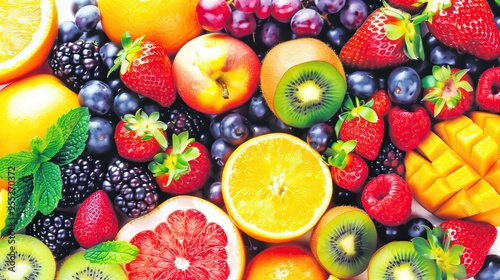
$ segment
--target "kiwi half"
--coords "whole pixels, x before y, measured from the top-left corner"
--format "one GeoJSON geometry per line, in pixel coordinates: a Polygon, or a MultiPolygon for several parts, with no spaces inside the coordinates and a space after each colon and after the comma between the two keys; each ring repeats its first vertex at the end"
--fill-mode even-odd
{"type": "Polygon", "coordinates": [[[49,280],[53,280],[56,272],[56,262],[52,253],[48,247],[42,242],[36,238],[25,234],[15,234],[6,237],[0,240],[0,279],[12,280],[16,279],[49,280]]]}
{"type": "Polygon", "coordinates": [[[63,280],[70,279],[77,280],[81,279],[90,280],[127,280],[128,278],[126,274],[120,265],[114,264],[101,264],[93,263],[89,261],[84,258],[84,251],[82,251],[72,255],[65,260],[60,269],[57,276],[57,280],[63,280]]]}
{"type": "Polygon", "coordinates": [[[288,69],[278,83],[274,96],[274,108],[279,119],[288,125],[299,128],[307,128],[317,123],[326,121],[332,117],[340,108],[345,96],[347,87],[343,76],[332,64],[322,61],[311,61],[298,64],[288,69]]]}
{"type": "Polygon", "coordinates": [[[393,241],[383,246],[373,255],[368,268],[368,280],[394,280],[398,279],[413,280],[421,280],[436,279],[436,265],[434,261],[423,257],[417,253],[412,242],[408,241],[393,241]]]}
{"type": "Polygon", "coordinates": [[[368,266],[369,260],[376,250],[377,242],[377,233],[375,225],[370,217],[362,210],[358,208],[350,206],[336,206],[326,212],[313,230],[310,243],[313,254],[324,268],[332,275],[341,279],[353,277],[363,272],[368,266]]]}

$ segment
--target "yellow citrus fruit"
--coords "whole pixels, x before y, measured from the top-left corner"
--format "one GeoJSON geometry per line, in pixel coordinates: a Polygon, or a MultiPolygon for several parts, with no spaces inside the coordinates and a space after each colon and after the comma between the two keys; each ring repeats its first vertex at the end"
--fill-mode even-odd
{"type": "MultiPolygon", "coordinates": [[[[20,79],[8,85],[0,91],[0,130],[0,158],[8,154],[18,152],[24,150],[29,150],[31,139],[37,136],[44,137],[45,133],[49,126],[55,123],[57,119],[74,108],[79,107],[77,94],[69,89],[53,75],[47,74],[37,74],[20,79]]],[[[7,188],[7,182],[4,180],[0,180],[0,188],[7,188]]]]}
{"type": "Polygon", "coordinates": [[[122,34],[128,31],[134,39],[144,35],[146,40],[150,40],[159,43],[167,52],[169,56],[173,56],[186,42],[201,34],[202,28],[198,21],[196,13],[196,6],[199,0],[132,0],[128,1],[118,0],[99,0],[98,4],[101,14],[101,20],[104,31],[111,40],[120,43],[122,34]]]}
{"type": "Polygon", "coordinates": [[[283,246],[270,247],[261,252],[252,259],[246,270],[246,280],[258,280],[262,279],[271,280],[323,280],[327,279],[325,272],[310,253],[308,250],[296,245],[281,245],[283,246]]]}
{"type": "Polygon", "coordinates": [[[14,80],[31,72],[43,64],[49,54],[57,34],[58,23],[57,8],[54,0],[27,0],[23,1],[0,1],[0,84],[5,84],[14,80]]]}
{"type": "Polygon", "coordinates": [[[7,215],[8,205],[8,191],[4,189],[0,189],[0,230],[4,228],[7,215]]]}
{"type": "Polygon", "coordinates": [[[305,141],[286,133],[271,133],[255,137],[243,143],[231,154],[223,170],[221,183],[224,202],[228,212],[237,226],[248,235],[264,242],[279,243],[294,240],[304,235],[317,223],[328,207],[332,196],[333,188],[330,171],[318,152],[311,148],[305,141]]]}

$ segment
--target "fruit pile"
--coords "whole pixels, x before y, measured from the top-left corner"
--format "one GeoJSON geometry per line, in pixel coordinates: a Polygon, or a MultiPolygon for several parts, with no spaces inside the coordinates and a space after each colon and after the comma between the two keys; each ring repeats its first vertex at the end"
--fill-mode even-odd
{"type": "Polygon", "coordinates": [[[500,260],[497,239],[500,223],[500,1],[496,0],[176,0],[166,1],[76,0],[63,4],[70,9],[71,19],[59,21],[56,0],[0,3],[0,144],[0,260],[0,279],[341,279],[452,279],[499,280],[500,260]]]}

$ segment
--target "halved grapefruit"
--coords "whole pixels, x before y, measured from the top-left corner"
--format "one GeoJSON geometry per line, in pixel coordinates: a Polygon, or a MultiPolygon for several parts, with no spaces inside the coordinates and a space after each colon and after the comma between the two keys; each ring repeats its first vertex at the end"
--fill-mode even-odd
{"type": "Polygon", "coordinates": [[[242,279],[245,267],[245,247],[240,233],[227,214],[214,204],[198,197],[186,195],[181,195],[169,199],[148,214],[127,223],[116,236],[116,240],[128,241],[137,246],[140,250],[138,257],[130,263],[123,266],[130,280],[163,279],[182,279],[203,280],[209,279],[220,280],[237,280],[242,279]]]}

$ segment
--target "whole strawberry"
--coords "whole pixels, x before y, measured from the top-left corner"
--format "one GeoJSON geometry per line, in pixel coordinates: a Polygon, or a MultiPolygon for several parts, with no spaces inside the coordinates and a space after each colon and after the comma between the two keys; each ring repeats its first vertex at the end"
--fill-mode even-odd
{"type": "Polygon", "coordinates": [[[389,111],[392,105],[391,101],[385,89],[380,89],[376,91],[372,97],[373,101],[372,109],[376,111],[378,115],[384,117],[389,111]]]}
{"type": "Polygon", "coordinates": [[[466,274],[465,278],[470,278],[477,274],[481,268],[484,261],[495,241],[497,236],[497,229],[492,225],[488,223],[462,220],[449,220],[441,223],[440,225],[444,230],[449,232],[450,236],[450,245],[454,245],[456,244],[464,246],[465,248],[460,258],[461,263],[465,265],[466,274]]]}
{"type": "Polygon", "coordinates": [[[433,115],[435,119],[450,119],[461,115],[468,111],[472,108],[474,101],[474,91],[472,78],[467,73],[468,69],[451,68],[448,66],[433,66],[432,71],[432,75],[425,76],[422,80],[422,86],[424,89],[424,96],[422,99],[424,105],[428,112],[433,115]]]}
{"type": "Polygon", "coordinates": [[[352,152],[356,145],[356,141],[352,140],[345,142],[338,140],[329,148],[323,153],[327,157],[326,161],[331,167],[331,175],[336,185],[352,192],[360,192],[364,186],[364,184],[369,174],[368,166],[364,159],[358,155],[352,152]]]}
{"type": "Polygon", "coordinates": [[[487,0],[438,0],[430,0],[423,14],[427,16],[427,25],[430,32],[441,42],[445,45],[470,54],[484,60],[493,60],[500,56],[500,32],[494,21],[494,17],[487,0]]]}
{"type": "Polygon", "coordinates": [[[167,148],[166,131],[167,125],[159,120],[159,112],[154,112],[149,115],[139,109],[135,115],[127,114],[119,121],[116,127],[114,136],[118,154],[126,159],[137,162],[144,162],[152,160],[156,154],[167,148]]]}
{"type": "Polygon", "coordinates": [[[345,142],[351,140],[355,140],[357,144],[354,149],[357,154],[369,160],[374,160],[377,156],[383,140],[385,126],[383,118],[378,115],[371,107],[373,104],[373,98],[365,104],[361,104],[360,100],[356,96],[355,99],[356,104],[354,105],[350,97],[347,97],[343,105],[344,112],[341,113],[335,127],[337,138],[345,142]]]}
{"type": "Polygon", "coordinates": [[[370,216],[381,224],[389,226],[398,226],[405,222],[411,214],[412,196],[410,188],[406,181],[400,176],[391,172],[390,174],[382,174],[372,179],[368,182],[363,190],[361,199],[363,207],[370,216]]]}
{"type": "Polygon", "coordinates": [[[88,248],[105,241],[113,240],[118,232],[118,220],[111,201],[104,190],[98,190],[86,198],[78,209],[74,222],[74,236],[78,243],[84,248],[88,248]]]}
{"type": "Polygon", "coordinates": [[[477,84],[476,97],[475,97],[477,105],[483,110],[495,113],[500,113],[500,65],[486,70],[482,73],[477,84]]]}
{"type": "Polygon", "coordinates": [[[187,194],[200,189],[206,184],[210,176],[212,169],[212,165],[208,150],[204,145],[194,140],[194,138],[189,138],[189,134],[186,130],[178,135],[172,134],[172,145],[168,147],[166,151],[158,154],[154,156],[154,161],[149,164],[149,169],[156,178],[156,180],[162,191],[173,194],[187,194]]]}
{"type": "Polygon", "coordinates": [[[391,67],[403,64],[410,59],[424,59],[424,51],[421,38],[419,25],[425,18],[421,17],[417,20],[413,21],[410,14],[391,7],[386,4],[383,7],[379,8],[370,14],[353,36],[348,40],[340,52],[340,59],[346,67],[361,69],[378,69],[391,67]]]}
{"type": "Polygon", "coordinates": [[[171,105],[176,99],[176,93],[174,88],[174,84],[171,61],[164,49],[157,42],[144,40],[144,35],[134,41],[128,32],[122,34],[122,43],[123,49],[119,51],[113,67],[109,70],[108,75],[120,67],[120,76],[123,83],[130,89],[143,96],[153,100],[162,106],[167,107],[171,105]]]}
{"type": "Polygon", "coordinates": [[[421,105],[413,104],[408,110],[395,106],[389,111],[388,120],[388,128],[391,141],[397,148],[403,151],[409,151],[415,149],[418,145],[425,137],[431,129],[431,120],[427,112],[421,105]]]}

